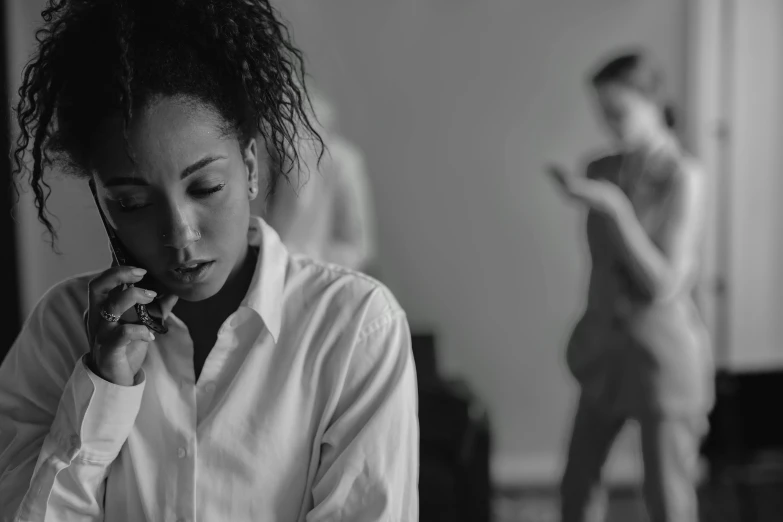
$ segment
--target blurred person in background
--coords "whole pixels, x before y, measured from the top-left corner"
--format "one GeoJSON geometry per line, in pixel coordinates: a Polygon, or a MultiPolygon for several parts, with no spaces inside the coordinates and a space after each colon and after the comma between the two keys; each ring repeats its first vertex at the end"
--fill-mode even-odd
{"type": "MultiPolygon", "coordinates": [[[[325,152],[320,158],[311,140],[303,140],[298,150],[302,163],[297,175],[272,187],[270,200],[264,210],[258,203],[253,211],[261,215],[275,229],[290,252],[305,255],[317,260],[342,266],[358,271],[377,275],[375,218],[370,185],[361,151],[337,131],[335,108],[320,91],[311,88],[312,109],[325,145],[325,152]]],[[[269,167],[284,170],[290,166],[282,164],[278,157],[273,157],[269,167]]]]}
{"type": "Polygon", "coordinates": [[[713,404],[713,360],[706,328],[691,298],[699,270],[700,249],[706,225],[706,175],[673,134],[673,114],[662,101],[662,77],[645,52],[626,53],[601,66],[590,79],[603,121],[621,149],[588,164],[585,177],[572,175],[557,165],[548,169],[558,188],[572,201],[588,209],[586,232],[592,264],[586,309],[573,330],[567,350],[567,364],[581,389],[561,485],[562,522],[599,521],[605,518],[606,497],[600,485],[602,469],[616,437],[629,419],[639,422],[644,470],[644,496],[652,522],[697,522],[696,486],[700,443],[707,430],[707,416],[713,404]]]}

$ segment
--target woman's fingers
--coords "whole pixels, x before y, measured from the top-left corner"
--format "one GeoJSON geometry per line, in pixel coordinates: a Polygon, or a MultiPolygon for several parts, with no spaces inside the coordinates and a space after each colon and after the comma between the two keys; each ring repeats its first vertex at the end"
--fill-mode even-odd
{"type": "Polygon", "coordinates": [[[103,301],[102,308],[107,312],[117,316],[121,316],[130,309],[137,304],[148,304],[152,302],[156,295],[154,291],[144,289],[136,287],[130,287],[117,293],[111,292],[108,298],[103,301]]]}
{"type": "Polygon", "coordinates": [[[142,279],[146,273],[144,269],[127,266],[113,266],[100,274],[90,281],[88,285],[91,301],[98,302],[106,298],[113,289],[124,284],[132,284],[136,283],[142,279]]]}
{"type": "Polygon", "coordinates": [[[94,365],[92,369],[101,377],[116,384],[132,385],[134,377],[138,371],[146,351],[146,344],[155,338],[147,327],[141,324],[128,324],[108,319],[102,314],[109,314],[119,318],[137,304],[150,304],[157,294],[150,290],[133,286],[145,276],[145,270],[127,266],[112,266],[89,282],[88,289],[87,335],[91,343],[91,352],[94,365]],[[142,342],[136,348],[129,351],[134,355],[129,359],[127,348],[137,342],[142,342]]]}

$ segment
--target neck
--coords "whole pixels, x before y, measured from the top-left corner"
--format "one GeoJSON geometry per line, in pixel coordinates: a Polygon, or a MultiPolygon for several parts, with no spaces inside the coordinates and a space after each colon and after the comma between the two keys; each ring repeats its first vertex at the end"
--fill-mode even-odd
{"type": "Polygon", "coordinates": [[[657,133],[652,134],[645,139],[629,146],[627,151],[630,155],[644,157],[655,156],[659,154],[676,151],[678,148],[675,138],[668,132],[662,131],[657,133]]]}
{"type": "Polygon", "coordinates": [[[216,321],[219,325],[237,309],[244,298],[247,292],[255,272],[257,257],[255,249],[251,248],[247,244],[243,255],[239,258],[243,260],[228,278],[220,291],[211,297],[197,302],[191,302],[183,300],[178,301],[173,312],[186,323],[193,322],[199,323],[216,321]]]}

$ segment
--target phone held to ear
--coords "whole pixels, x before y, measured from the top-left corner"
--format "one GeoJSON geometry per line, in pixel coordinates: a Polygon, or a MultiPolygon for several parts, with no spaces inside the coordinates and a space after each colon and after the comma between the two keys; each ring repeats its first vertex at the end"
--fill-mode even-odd
{"type": "MultiPolygon", "coordinates": [[[[113,229],[108,223],[99,203],[97,194],[93,180],[89,180],[89,185],[95,201],[97,208],[105,229],[109,238],[112,256],[116,264],[122,266],[129,266],[131,258],[124,247],[113,229]]],[[[157,333],[164,334],[169,330],[162,320],[150,315],[145,305],[137,303],[135,309],[137,315],[142,324],[157,333]]],[[[127,287],[133,287],[133,284],[128,284],[127,287]]]]}

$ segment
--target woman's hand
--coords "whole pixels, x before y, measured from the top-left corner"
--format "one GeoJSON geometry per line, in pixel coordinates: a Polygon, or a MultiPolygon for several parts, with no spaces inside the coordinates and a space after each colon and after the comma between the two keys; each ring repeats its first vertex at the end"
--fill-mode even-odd
{"type": "MultiPolygon", "coordinates": [[[[108,320],[101,315],[102,311],[119,318],[138,303],[148,305],[156,296],[156,292],[136,287],[126,287],[126,285],[138,283],[144,276],[145,270],[127,266],[112,266],[89,282],[88,312],[87,319],[88,337],[91,347],[91,369],[100,377],[115,384],[126,386],[132,386],[146,356],[149,342],[154,339],[152,332],[143,324],[132,324],[121,321],[113,322],[108,320]]],[[[169,309],[174,304],[167,302],[165,307],[169,309]]]]}
{"type": "Polygon", "coordinates": [[[614,214],[624,203],[628,203],[627,197],[617,185],[605,180],[595,180],[573,175],[556,165],[551,165],[546,170],[564,194],[571,199],[583,204],[603,214],[614,214]]]}

